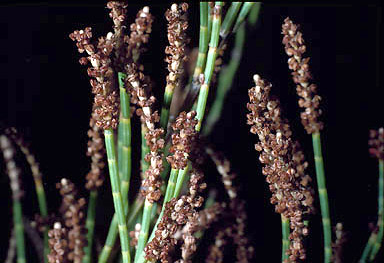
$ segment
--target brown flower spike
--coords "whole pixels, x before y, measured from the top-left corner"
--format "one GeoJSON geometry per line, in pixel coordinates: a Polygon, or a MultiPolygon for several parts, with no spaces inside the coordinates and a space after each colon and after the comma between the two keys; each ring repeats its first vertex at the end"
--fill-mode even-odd
{"type": "Polygon", "coordinates": [[[380,160],[384,160],[384,128],[382,127],[377,130],[372,130],[371,129],[370,134],[369,147],[370,145],[369,151],[372,157],[374,157],[380,160]]]}
{"type": "Polygon", "coordinates": [[[289,218],[292,231],[290,235],[291,240],[289,253],[291,261],[295,262],[300,259],[305,259],[305,250],[303,244],[303,237],[308,234],[308,230],[303,221],[303,216],[311,211],[312,201],[312,190],[307,185],[309,178],[305,176],[303,170],[306,165],[300,165],[304,156],[295,152],[295,145],[291,138],[292,133],[286,120],[282,119],[281,112],[278,101],[270,98],[270,92],[272,85],[261,79],[259,75],[255,75],[254,79],[256,86],[249,90],[249,95],[250,101],[247,105],[248,110],[252,112],[247,115],[247,123],[251,126],[251,132],[258,135],[260,142],[255,145],[255,149],[260,152],[259,160],[264,166],[262,171],[265,176],[272,194],[271,203],[276,205],[276,212],[283,214],[287,218],[289,218]]]}
{"type": "Polygon", "coordinates": [[[86,235],[85,220],[84,207],[85,209],[85,198],[77,198],[77,192],[75,188],[74,184],[67,179],[63,178],[56,186],[60,189],[60,193],[62,197],[62,204],[60,210],[63,215],[64,223],[68,231],[68,261],[76,263],[81,263],[83,258],[84,254],[83,248],[87,245],[86,235]]]}
{"type": "Polygon", "coordinates": [[[323,128],[323,124],[319,120],[321,113],[319,106],[321,98],[316,92],[317,86],[310,82],[312,78],[309,69],[309,57],[305,58],[304,54],[306,50],[302,33],[298,30],[299,26],[295,24],[288,18],[286,18],[282,27],[282,34],[284,35],[282,43],[284,44],[286,53],[289,57],[288,62],[289,69],[291,70],[294,83],[297,84],[296,89],[297,93],[300,97],[299,102],[299,106],[305,110],[301,114],[302,123],[308,134],[318,132],[323,128]]]}

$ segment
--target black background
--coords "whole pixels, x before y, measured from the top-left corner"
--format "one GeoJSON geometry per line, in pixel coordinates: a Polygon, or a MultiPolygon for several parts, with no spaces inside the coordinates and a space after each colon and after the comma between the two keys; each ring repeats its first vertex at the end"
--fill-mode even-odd
{"type": "MultiPolygon", "coordinates": [[[[257,154],[252,147],[258,138],[250,133],[246,121],[247,90],[253,85],[252,77],[256,72],[273,83],[273,93],[279,96],[286,115],[290,120],[296,137],[300,140],[310,164],[309,173],[314,176],[311,139],[301,127],[295,90],[286,64],[287,58],[281,44],[281,24],[286,16],[301,25],[307,45],[307,52],[311,57],[311,68],[322,98],[323,120],[325,124],[322,138],[332,223],[343,222],[348,235],[344,262],[356,262],[368,237],[368,223],[376,221],[377,205],[377,162],[368,155],[368,130],[383,125],[383,90],[379,72],[381,47],[382,43],[381,7],[375,4],[358,6],[342,4],[274,4],[264,4],[256,28],[248,30],[243,59],[232,90],[227,97],[223,114],[210,139],[232,162],[234,170],[238,172],[243,188],[242,195],[247,200],[248,224],[248,233],[256,250],[256,261],[266,260],[278,263],[280,259],[280,218],[269,203],[270,194],[261,172],[257,154]]],[[[85,155],[89,114],[91,105],[90,87],[85,70],[77,62],[79,56],[68,34],[75,29],[92,26],[95,36],[105,35],[111,28],[112,23],[103,4],[76,4],[67,1],[53,5],[39,4],[0,5],[0,120],[3,124],[17,127],[31,144],[41,164],[51,213],[56,211],[60,199],[54,185],[62,177],[70,178],[82,188],[84,176],[89,168],[89,161],[85,155]]],[[[149,4],[156,18],[148,50],[144,58],[146,70],[156,82],[156,94],[161,94],[165,83],[166,65],[164,61],[164,48],[167,43],[164,13],[169,4],[149,4]]],[[[5,257],[11,215],[10,196],[7,177],[1,171],[0,200],[2,215],[0,260],[5,257]]],[[[321,217],[317,214],[312,217],[311,235],[308,241],[308,262],[321,262],[321,217]]],[[[105,189],[100,198],[97,229],[102,238],[113,209],[109,192],[105,189]]],[[[25,212],[30,219],[37,210],[37,202],[33,192],[33,181],[26,170],[23,183],[26,190],[25,212]]],[[[198,4],[190,4],[191,45],[198,46],[198,4]]],[[[135,3],[129,5],[129,23],[133,22],[135,14],[142,5],[135,3]]],[[[214,183],[216,174],[211,170],[206,176],[214,183]]],[[[87,191],[81,190],[81,194],[85,196],[87,191]]]]}

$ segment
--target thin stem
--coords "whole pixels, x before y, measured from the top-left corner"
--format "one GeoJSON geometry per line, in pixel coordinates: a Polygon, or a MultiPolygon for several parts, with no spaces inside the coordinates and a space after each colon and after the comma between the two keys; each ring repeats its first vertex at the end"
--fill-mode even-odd
{"type": "MultiPolygon", "coordinates": [[[[157,220],[149,238],[148,241],[149,243],[153,239],[157,228],[157,226],[161,220],[162,217],[164,212],[166,203],[170,201],[173,196],[175,189],[178,174],[178,170],[176,169],[172,169],[170,175],[167,186],[166,192],[164,198],[163,205],[159,216],[157,220]]],[[[146,261],[144,257],[144,253],[140,253],[136,262],[134,263],[142,263],[146,261]]],[[[144,221],[144,217],[143,215],[143,219],[144,221]]]]}
{"type": "MultiPolygon", "coordinates": [[[[116,240],[118,231],[118,221],[117,214],[115,213],[112,219],[109,229],[105,244],[100,254],[98,259],[98,263],[104,263],[108,262],[111,252],[116,240]]],[[[140,198],[136,198],[130,210],[131,210],[127,222],[128,229],[132,229],[136,219],[138,216],[144,203],[144,200],[140,198]]]]}
{"type": "Polygon", "coordinates": [[[228,36],[234,23],[238,13],[242,5],[242,2],[232,2],[226,14],[220,29],[220,35],[224,40],[228,36]]]}
{"type": "Polygon", "coordinates": [[[179,196],[184,183],[185,179],[186,176],[189,170],[190,166],[190,164],[188,164],[184,169],[179,171],[177,178],[177,180],[175,188],[173,195],[174,198],[180,197],[179,196]]]}
{"type": "Polygon", "coordinates": [[[150,151],[150,150],[146,142],[145,135],[148,131],[148,129],[144,122],[141,125],[141,165],[142,175],[144,175],[144,172],[148,169],[149,165],[149,164],[146,160],[145,162],[145,157],[150,151]]]}
{"type": "Polygon", "coordinates": [[[324,166],[322,154],[320,134],[321,133],[317,132],[312,134],[312,138],[314,155],[316,171],[316,175],[320,204],[322,218],[324,241],[324,262],[327,263],[331,262],[332,252],[331,245],[332,241],[331,230],[331,225],[329,212],[328,197],[324,172],[324,166]]]}
{"type": "Polygon", "coordinates": [[[261,4],[260,2],[256,2],[251,9],[248,16],[248,21],[251,26],[255,26],[257,22],[261,6],[261,4]]]}
{"type": "MultiPolygon", "coordinates": [[[[236,32],[239,27],[244,21],[248,14],[252,8],[256,3],[255,2],[245,2],[241,9],[236,21],[236,22],[233,28],[232,32],[236,32]]],[[[256,4],[260,5],[260,3],[258,3],[256,4]]]]}
{"type": "Polygon", "coordinates": [[[199,45],[199,51],[198,55],[195,69],[193,74],[194,78],[196,78],[203,72],[206,60],[206,55],[208,48],[208,2],[200,2],[200,24],[199,45]]]}
{"type": "Polygon", "coordinates": [[[375,242],[377,235],[374,231],[372,231],[369,238],[367,243],[364,249],[361,257],[359,261],[359,263],[366,263],[369,255],[371,253],[373,245],[375,244],[375,242]]]}
{"type": "Polygon", "coordinates": [[[144,253],[144,248],[147,242],[151,216],[153,207],[153,203],[149,202],[146,198],[144,205],[143,215],[141,223],[141,227],[139,235],[137,247],[135,257],[135,262],[137,262],[140,256],[140,255],[144,253]]]}
{"type": "Polygon", "coordinates": [[[120,240],[122,251],[122,257],[124,263],[130,263],[131,261],[129,249],[128,231],[126,221],[126,217],[124,211],[123,199],[121,194],[120,187],[120,180],[118,174],[117,159],[114,141],[114,135],[112,129],[106,129],[104,132],[106,149],[107,151],[108,164],[112,190],[115,210],[115,213],[117,213],[119,233],[120,235],[120,240]]]}
{"type": "Polygon", "coordinates": [[[22,208],[20,200],[13,200],[13,216],[15,232],[16,236],[17,252],[17,263],[24,263],[26,262],[25,249],[25,245],[24,228],[22,218],[22,208]]]}
{"type": "MultiPolygon", "coordinates": [[[[118,78],[119,84],[121,109],[120,120],[118,128],[118,156],[119,160],[118,164],[119,170],[119,177],[121,181],[121,193],[123,201],[125,217],[127,217],[129,208],[128,197],[131,173],[131,162],[132,158],[131,153],[131,130],[130,107],[130,97],[126,90],[124,83],[126,76],[124,73],[118,72],[118,78]]],[[[116,241],[118,229],[118,215],[115,213],[112,219],[107,236],[106,242],[99,257],[99,263],[106,263],[113,247],[116,241]]]]}
{"type": "Polygon", "coordinates": [[[83,263],[90,263],[92,260],[92,249],[94,232],[95,220],[96,209],[97,197],[98,193],[97,190],[92,190],[90,193],[88,205],[87,216],[86,220],[87,238],[87,245],[84,249],[85,254],[84,255],[83,259],[83,263]]]}
{"type": "Polygon", "coordinates": [[[209,90],[211,80],[215,65],[217,54],[217,46],[218,46],[221,21],[222,2],[215,2],[214,13],[212,25],[212,30],[208,54],[207,61],[204,73],[204,84],[200,88],[200,90],[197,105],[197,115],[198,123],[195,130],[200,131],[205,111],[209,90]]]}
{"type": "MultiPolygon", "coordinates": [[[[28,147],[25,144],[22,138],[18,136],[17,131],[10,129],[11,135],[14,141],[18,146],[23,154],[24,154],[29,165],[31,169],[34,182],[35,186],[36,196],[37,194],[38,203],[40,214],[43,219],[47,218],[48,214],[46,196],[42,180],[42,175],[38,163],[35,158],[35,157],[28,147]]],[[[48,227],[46,225],[43,233],[44,243],[44,262],[48,262],[47,254],[49,254],[48,237],[48,227]]]]}
{"type": "Polygon", "coordinates": [[[212,27],[213,21],[213,17],[212,8],[210,4],[208,2],[208,11],[207,15],[208,19],[208,32],[207,30],[208,35],[208,39],[207,41],[209,42],[211,37],[212,27]]]}
{"type": "Polygon", "coordinates": [[[290,228],[289,223],[289,219],[281,215],[282,231],[282,262],[287,262],[288,258],[289,259],[287,251],[289,248],[289,244],[290,244],[289,240],[290,228]]]}
{"type": "Polygon", "coordinates": [[[119,72],[118,75],[120,94],[120,99],[121,111],[119,125],[119,133],[118,137],[119,141],[119,159],[122,161],[118,163],[119,167],[119,174],[121,181],[121,189],[123,197],[124,203],[128,204],[128,191],[130,183],[131,171],[131,121],[130,114],[131,116],[130,107],[130,97],[125,87],[124,81],[127,76],[123,73],[119,72]]]}
{"type": "Polygon", "coordinates": [[[379,160],[379,172],[378,193],[378,231],[377,236],[373,245],[372,250],[370,256],[370,261],[374,260],[382,244],[384,228],[384,162],[383,160],[379,160]]]}
{"type": "Polygon", "coordinates": [[[244,23],[239,29],[236,33],[235,41],[235,45],[232,51],[230,61],[228,65],[224,67],[220,73],[218,80],[218,86],[215,99],[211,107],[204,126],[203,130],[203,134],[206,136],[210,134],[214,126],[217,122],[220,117],[226,96],[231,87],[233,83],[234,78],[239,67],[244,45],[246,32],[244,23]]]}

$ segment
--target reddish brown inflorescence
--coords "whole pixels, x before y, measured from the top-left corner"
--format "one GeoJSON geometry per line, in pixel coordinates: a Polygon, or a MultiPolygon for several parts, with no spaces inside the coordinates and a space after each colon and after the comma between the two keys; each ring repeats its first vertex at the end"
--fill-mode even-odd
{"type": "Polygon", "coordinates": [[[169,151],[170,151],[173,155],[167,157],[167,161],[171,164],[172,169],[178,169],[182,170],[187,166],[188,158],[191,152],[196,139],[197,133],[195,129],[198,122],[196,118],[196,111],[187,112],[181,112],[172,125],[174,132],[172,135],[172,145],[169,151]]]}
{"type": "Polygon", "coordinates": [[[372,157],[374,157],[380,160],[384,160],[384,128],[382,127],[377,130],[371,130],[370,133],[369,147],[370,145],[369,151],[372,157]]]}
{"type": "Polygon", "coordinates": [[[85,198],[77,198],[77,192],[75,188],[74,184],[67,179],[63,178],[57,185],[57,188],[60,189],[60,193],[62,197],[62,204],[60,210],[63,215],[64,223],[68,231],[68,261],[76,263],[81,263],[83,258],[84,254],[83,248],[87,245],[86,235],[85,220],[84,207],[85,209],[85,198]]]}
{"type": "Polygon", "coordinates": [[[180,76],[184,73],[183,63],[187,60],[186,51],[186,44],[188,44],[189,40],[186,34],[186,31],[188,27],[188,22],[186,18],[186,13],[188,9],[188,3],[182,3],[180,4],[172,4],[171,8],[166,11],[165,16],[168,22],[168,32],[167,36],[170,45],[166,47],[165,52],[167,56],[165,60],[168,65],[168,69],[169,73],[166,79],[167,81],[167,88],[172,90],[177,86],[180,76]]]}
{"type": "Polygon", "coordinates": [[[189,183],[189,194],[181,196],[179,199],[173,198],[166,204],[163,216],[156,230],[155,235],[151,242],[149,242],[145,248],[145,256],[147,260],[159,260],[163,263],[171,262],[170,252],[177,243],[177,237],[175,237],[176,232],[185,226],[184,232],[182,236],[184,242],[182,248],[182,258],[178,262],[190,262],[190,256],[195,252],[196,248],[194,233],[196,232],[198,226],[197,223],[198,214],[195,208],[199,208],[202,204],[204,200],[199,194],[206,188],[206,184],[202,182],[203,176],[199,171],[193,169],[189,183]]]}
{"type": "Polygon", "coordinates": [[[278,101],[270,98],[271,84],[261,79],[259,75],[255,75],[254,79],[256,86],[249,90],[250,103],[247,104],[248,110],[252,112],[247,115],[249,125],[252,125],[251,132],[258,135],[260,142],[255,145],[255,149],[260,152],[259,160],[264,166],[262,171],[265,176],[272,194],[271,201],[276,207],[276,212],[283,214],[287,218],[289,218],[292,231],[290,235],[290,260],[294,262],[300,259],[305,259],[305,250],[303,244],[303,236],[308,235],[308,230],[303,221],[303,216],[311,211],[312,207],[312,189],[308,186],[309,178],[304,172],[306,165],[303,161],[303,155],[298,150],[291,138],[292,133],[286,120],[281,118],[281,112],[278,101]]]}
{"type": "Polygon", "coordinates": [[[253,256],[254,248],[249,245],[249,241],[245,234],[246,226],[247,215],[245,209],[245,201],[239,198],[239,187],[233,184],[237,176],[231,169],[231,166],[229,160],[225,158],[223,154],[215,151],[211,148],[207,148],[207,152],[215,163],[218,171],[222,177],[223,184],[227,192],[228,196],[230,200],[229,205],[229,213],[231,218],[233,218],[233,225],[229,226],[230,230],[227,230],[228,237],[232,238],[234,243],[236,247],[236,252],[237,262],[241,262],[243,263],[250,262],[253,256]]]}
{"type": "Polygon", "coordinates": [[[110,55],[113,49],[113,33],[109,32],[106,37],[100,37],[96,47],[91,43],[92,33],[91,28],[89,26],[83,30],[77,30],[70,34],[69,36],[72,40],[77,42],[76,44],[80,53],[86,51],[89,56],[80,58],[80,64],[85,65],[90,62],[92,66],[88,68],[87,73],[91,78],[90,83],[92,87],[92,92],[95,96],[94,101],[94,109],[96,120],[96,125],[103,129],[114,129],[117,127],[118,119],[118,95],[115,89],[114,71],[111,66],[112,62],[110,58],[110,55]]]}
{"type": "Polygon", "coordinates": [[[299,102],[300,107],[304,108],[304,110],[301,114],[301,120],[308,134],[318,132],[322,129],[323,125],[319,118],[321,114],[321,110],[319,108],[321,97],[316,94],[317,85],[309,83],[312,78],[309,69],[309,57],[305,58],[303,56],[306,50],[306,48],[302,34],[298,29],[298,25],[294,24],[289,18],[286,18],[282,27],[283,41],[286,53],[289,57],[288,62],[289,69],[292,70],[292,74],[294,83],[297,84],[296,89],[297,93],[300,97],[299,102]]]}
{"type": "Polygon", "coordinates": [[[89,126],[90,124],[90,128],[88,131],[88,136],[89,138],[87,152],[87,156],[91,157],[91,169],[86,177],[87,182],[86,183],[86,188],[89,190],[95,190],[103,184],[104,178],[102,171],[105,165],[104,161],[103,161],[105,153],[103,139],[101,135],[101,130],[96,124],[95,115],[96,115],[93,111],[91,116],[89,126]]]}
{"type": "Polygon", "coordinates": [[[69,262],[68,259],[68,254],[69,250],[68,245],[68,234],[66,228],[62,226],[63,225],[59,222],[55,222],[52,229],[48,232],[48,238],[49,236],[48,244],[50,249],[50,253],[48,255],[48,262],[51,263],[65,263],[69,262]]]}

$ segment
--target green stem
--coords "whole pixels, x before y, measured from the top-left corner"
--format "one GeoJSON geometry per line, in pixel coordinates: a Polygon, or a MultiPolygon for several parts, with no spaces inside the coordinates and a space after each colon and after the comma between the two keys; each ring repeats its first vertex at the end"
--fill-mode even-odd
{"type": "MultiPolygon", "coordinates": [[[[168,182],[166,191],[161,211],[159,216],[148,240],[148,242],[151,242],[155,234],[158,225],[163,215],[166,203],[170,201],[173,196],[175,189],[178,174],[178,170],[176,169],[172,169],[170,175],[168,182]]],[[[144,253],[139,253],[137,261],[134,262],[137,263],[142,263],[146,261],[144,257],[144,253]]]]}
{"type": "Polygon", "coordinates": [[[376,241],[377,234],[373,231],[370,236],[366,245],[364,249],[361,257],[359,261],[359,263],[366,263],[369,255],[371,253],[373,245],[375,244],[375,239],[376,241]]]}
{"type": "MultiPolygon", "coordinates": [[[[24,154],[29,165],[31,169],[35,186],[36,196],[37,194],[38,203],[40,214],[43,219],[46,219],[48,215],[46,196],[42,180],[42,176],[37,162],[34,155],[30,150],[24,143],[23,139],[20,137],[18,137],[17,131],[14,131],[12,136],[15,142],[18,146],[23,154],[24,154]]],[[[48,226],[46,225],[44,229],[43,235],[44,247],[44,262],[48,262],[47,254],[49,254],[48,237],[48,226]]]]}
{"type": "Polygon", "coordinates": [[[26,262],[25,249],[25,245],[24,228],[22,218],[22,208],[20,200],[13,200],[13,216],[15,232],[16,236],[17,252],[17,263],[24,263],[26,262]]]}
{"type": "Polygon", "coordinates": [[[95,221],[96,207],[97,196],[98,194],[97,190],[92,190],[90,193],[88,205],[87,216],[86,220],[87,238],[87,245],[84,249],[85,254],[83,258],[83,263],[90,263],[92,260],[92,248],[94,232],[95,221]]]}
{"type": "Polygon", "coordinates": [[[374,260],[382,244],[384,228],[384,162],[383,160],[379,160],[379,172],[378,193],[378,231],[377,236],[373,245],[372,250],[370,256],[370,261],[374,260]]]}
{"type": "Polygon", "coordinates": [[[229,34],[234,23],[238,13],[242,5],[242,2],[232,2],[226,14],[220,29],[220,36],[224,39],[226,39],[229,34]]]}
{"type": "Polygon", "coordinates": [[[251,9],[249,13],[248,20],[249,23],[252,27],[256,25],[258,18],[261,6],[261,4],[260,2],[256,2],[251,9]]]}
{"type": "Polygon", "coordinates": [[[179,171],[177,178],[177,180],[175,188],[173,195],[174,198],[180,197],[179,196],[184,183],[185,179],[186,176],[189,170],[190,166],[190,164],[188,164],[184,169],[179,171]]]}
{"type": "MultiPolygon", "coordinates": [[[[119,177],[121,181],[121,193],[123,201],[125,215],[127,218],[129,205],[128,200],[128,195],[130,183],[131,171],[131,162],[132,158],[131,153],[131,130],[130,107],[130,97],[126,90],[124,83],[126,76],[124,73],[118,72],[118,78],[120,94],[120,101],[121,109],[120,120],[118,128],[118,159],[119,177]]],[[[106,241],[101,253],[100,252],[98,263],[106,263],[113,247],[116,241],[118,229],[118,215],[115,213],[111,221],[107,236],[106,241]]]]}
{"type": "Polygon", "coordinates": [[[288,219],[282,215],[281,214],[282,232],[282,262],[287,262],[289,258],[287,251],[289,248],[290,243],[289,238],[290,232],[289,219],[288,219]]]}
{"type": "Polygon", "coordinates": [[[151,216],[153,207],[153,203],[149,202],[146,198],[144,205],[143,215],[141,223],[141,227],[139,235],[137,247],[135,257],[135,262],[137,262],[142,254],[144,254],[144,248],[147,242],[151,216]]]}
{"type": "Polygon", "coordinates": [[[149,164],[146,160],[145,162],[145,157],[150,151],[150,150],[146,142],[145,135],[148,131],[148,129],[144,122],[141,125],[141,164],[142,176],[144,176],[145,171],[148,169],[149,165],[149,164]]]}
{"type": "Polygon", "coordinates": [[[204,126],[203,130],[203,134],[206,136],[210,134],[214,126],[217,122],[220,117],[226,96],[231,87],[233,83],[233,80],[240,64],[242,54],[245,41],[246,32],[244,23],[239,29],[236,33],[235,41],[235,45],[232,51],[230,61],[228,65],[224,67],[220,73],[218,80],[218,86],[215,99],[211,107],[204,126]]]}
{"type": "Polygon", "coordinates": [[[120,93],[120,97],[121,111],[119,125],[119,136],[118,134],[119,142],[119,154],[121,162],[118,163],[119,167],[119,174],[121,181],[121,190],[123,197],[124,204],[126,203],[128,207],[128,192],[130,183],[131,173],[131,158],[132,160],[131,151],[131,121],[130,114],[131,116],[130,107],[130,97],[125,87],[124,82],[126,75],[123,73],[119,72],[118,75],[120,93]]]}
{"type": "MultiPolygon", "coordinates": [[[[236,32],[239,27],[244,21],[248,14],[252,8],[256,3],[256,2],[245,2],[241,9],[236,21],[236,22],[234,26],[232,31],[233,33],[236,32]]],[[[256,4],[260,5],[260,3],[258,3],[256,4]]]]}
{"type": "Polygon", "coordinates": [[[314,155],[316,171],[316,175],[320,204],[322,218],[324,241],[324,262],[327,263],[331,262],[332,252],[331,244],[332,242],[331,229],[331,225],[329,212],[328,197],[324,172],[324,166],[322,154],[320,134],[321,133],[317,132],[312,134],[312,138],[314,155]]]}
{"type": "Polygon", "coordinates": [[[119,233],[120,235],[120,240],[122,251],[122,257],[124,263],[130,263],[131,261],[129,249],[128,231],[127,227],[126,218],[124,211],[123,198],[120,189],[120,180],[118,174],[117,160],[115,147],[113,129],[106,129],[104,132],[106,149],[107,151],[108,164],[112,191],[115,210],[115,213],[117,213],[119,233]]]}
{"type": "Polygon", "coordinates": [[[208,2],[208,11],[207,15],[208,19],[208,32],[207,30],[208,35],[207,40],[208,38],[207,42],[209,42],[211,37],[212,26],[213,22],[213,15],[211,6],[208,2]]]}
{"type": "Polygon", "coordinates": [[[211,80],[215,65],[217,54],[217,48],[219,40],[221,21],[222,2],[215,2],[214,13],[212,25],[212,30],[208,54],[207,61],[204,73],[204,83],[205,84],[201,85],[197,104],[197,115],[198,123],[195,130],[200,131],[201,128],[206,106],[209,90],[211,80]]]}
{"type": "MultiPolygon", "coordinates": [[[[118,221],[117,214],[115,213],[111,222],[105,244],[99,256],[98,263],[104,263],[108,262],[111,252],[116,240],[118,231],[118,221]]],[[[133,228],[136,221],[135,221],[139,214],[144,203],[144,200],[140,198],[136,198],[130,210],[131,210],[127,222],[128,229],[132,229],[133,228]]]]}
{"type": "Polygon", "coordinates": [[[193,74],[194,78],[198,78],[198,77],[203,71],[205,65],[206,59],[206,55],[208,48],[208,20],[207,22],[208,16],[208,2],[200,2],[200,24],[199,45],[199,51],[198,55],[195,69],[193,74]]]}

